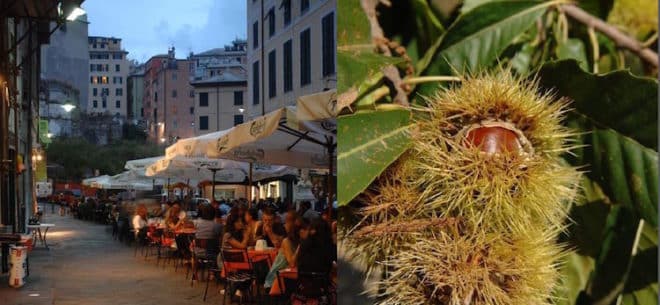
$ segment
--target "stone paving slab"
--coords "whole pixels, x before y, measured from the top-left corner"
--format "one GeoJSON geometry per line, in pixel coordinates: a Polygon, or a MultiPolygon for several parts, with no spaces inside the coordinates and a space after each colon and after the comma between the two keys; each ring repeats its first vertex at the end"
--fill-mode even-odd
{"type": "Polygon", "coordinates": [[[30,275],[26,279],[26,285],[17,289],[8,286],[9,274],[0,274],[0,305],[81,305],[100,304],[117,305],[218,304],[222,303],[222,295],[218,292],[223,288],[212,283],[209,287],[209,295],[205,303],[202,299],[205,283],[200,281],[191,288],[189,280],[184,280],[186,268],[180,268],[175,272],[173,266],[156,266],[155,256],[145,260],[142,256],[134,257],[134,249],[117,241],[113,241],[108,226],[93,223],[51,213],[47,208],[42,223],[56,223],[56,227],[50,229],[47,237],[50,250],[44,249],[40,243],[30,254],[30,275]]]}

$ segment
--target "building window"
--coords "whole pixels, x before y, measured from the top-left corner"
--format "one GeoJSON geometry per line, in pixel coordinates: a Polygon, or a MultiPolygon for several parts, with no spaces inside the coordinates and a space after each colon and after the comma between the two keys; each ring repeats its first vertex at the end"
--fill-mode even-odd
{"type": "Polygon", "coordinates": [[[93,108],[98,108],[98,101],[97,100],[93,100],[93,108]]]}
{"type": "Polygon", "coordinates": [[[190,107],[189,111],[191,113],[189,114],[194,114],[194,107],[190,107]]]}
{"type": "Polygon", "coordinates": [[[177,75],[178,74],[174,73],[172,75],[172,80],[177,80],[177,75]]]}
{"type": "Polygon", "coordinates": [[[108,96],[109,94],[109,88],[102,88],[101,91],[101,95],[104,96],[108,96]]]}
{"type": "Polygon", "coordinates": [[[200,130],[208,130],[208,116],[200,116],[199,119],[200,120],[199,127],[200,130]]]}
{"type": "Polygon", "coordinates": [[[107,105],[106,100],[103,100],[102,103],[102,108],[107,108],[107,105]]]}
{"type": "Polygon", "coordinates": [[[332,12],[322,18],[322,59],[323,61],[322,74],[324,77],[335,73],[335,44],[334,21],[334,12],[332,12]]]}
{"type": "Polygon", "coordinates": [[[121,65],[117,64],[115,66],[115,72],[120,72],[120,66],[121,65]]]}
{"type": "Polygon", "coordinates": [[[253,23],[253,49],[256,49],[258,46],[259,48],[259,36],[258,21],[257,21],[253,23]]]}
{"type": "Polygon", "coordinates": [[[301,0],[301,15],[305,13],[309,8],[310,4],[310,1],[308,0],[301,0]]]}
{"type": "Polygon", "coordinates": [[[259,95],[259,85],[260,87],[259,80],[259,61],[255,61],[252,68],[253,72],[252,74],[253,76],[252,84],[253,84],[252,88],[253,98],[253,105],[258,105],[260,100],[259,95]]]}
{"type": "Polygon", "coordinates": [[[94,50],[95,49],[97,48],[97,44],[95,42],[93,45],[94,50]]]}
{"type": "Polygon", "coordinates": [[[104,84],[108,84],[109,82],[108,78],[107,76],[103,76],[102,79],[101,83],[104,84]]]}
{"type": "Polygon", "coordinates": [[[243,92],[241,91],[234,91],[234,105],[243,105],[243,92]]]}
{"type": "Polygon", "coordinates": [[[208,93],[206,92],[201,92],[199,95],[199,101],[200,107],[208,107],[208,93]]]}
{"type": "Polygon", "coordinates": [[[154,102],[158,102],[158,96],[157,92],[154,92],[154,102]]]}
{"type": "Polygon", "coordinates": [[[90,71],[93,72],[95,71],[95,65],[91,64],[90,65],[90,71]]]}
{"type": "Polygon", "coordinates": [[[301,86],[303,86],[311,83],[311,60],[310,37],[310,29],[306,29],[305,31],[301,32],[300,37],[300,78],[301,86]]]}
{"type": "Polygon", "coordinates": [[[272,98],[276,96],[276,52],[277,51],[273,50],[268,54],[269,68],[268,74],[269,76],[269,98],[272,98]]]}
{"type": "Polygon", "coordinates": [[[93,84],[97,84],[97,78],[93,76],[91,77],[90,78],[90,83],[93,84]]]}
{"type": "Polygon", "coordinates": [[[243,123],[243,115],[234,115],[234,126],[238,125],[243,123]]]}
{"type": "Polygon", "coordinates": [[[100,72],[104,71],[103,69],[103,65],[101,64],[97,64],[96,70],[100,72]]]}
{"type": "Polygon", "coordinates": [[[105,64],[105,70],[103,71],[109,71],[109,65],[107,64],[105,64]]]}
{"type": "Polygon", "coordinates": [[[116,88],[115,95],[118,96],[122,96],[123,94],[123,89],[121,88],[116,88]]]}
{"type": "Polygon", "coordinates": [[[175,98],[177,97],[177,90],[172,90],[172,97],[175,98]]]}
{"type": "Polygon", "coordinates": [[[120,100],[116,100],[115,106],[117,107],[115,108],[121,108],[121,104],[120,100]]]}
{"type": "Polygon", "coordinates": [[[173,123],[173,128],[176,129],[178,128],[178,125],[176,120],[174,120],[173,123]]]}
{"type": "Polygon", "coordinates": [[[194,90],[190,90],[189,95],[189,96],[194,98],[194,97],[195,93],[194,95],[194,90]]]}
{"type": "Polygon", "coordinates": [[[269,25],[269,37],[270,37],[274,36],[275,32],[275,17],[274,8],[271,8],[268,13],[269,25]]]}
{"type": "Polygon", "coordinates": [[[159,109],[155,108],[153,114],[153,120],[154,122],[158,122],[158,110],[159,109]]]}
{"type": "Polygon", "coordinates": [[[284,25],[285,27],[289,25],[291,22],[291,0],[284,0],[282,4],[284,11],[283,15],[284,25]]]}
{"type": "Polygon", "coordinates": [[[97,96],[98,94],[98,89],[97,88],[93,88],[93,96],[97,96]]]}
{"type": "Polygon", "coordinates": [[[284,75],[283,86],[284,92],[288,92],[293,90],[293,84],[292,51],[292,41],[288,40],[283,47],[283,63],[284,69],[283,73],[284,75]]]}

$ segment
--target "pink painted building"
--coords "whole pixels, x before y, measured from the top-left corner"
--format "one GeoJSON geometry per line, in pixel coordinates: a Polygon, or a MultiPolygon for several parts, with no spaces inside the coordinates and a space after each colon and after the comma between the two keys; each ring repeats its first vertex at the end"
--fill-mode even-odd
{"type": "Polygon", "coordinates": [[[164,55],[156,55],[149,59],[145,65],[143,105],[145,121],[150,141],[168,145],[180,138],[194,137],[194,93],[193,88],[190,84],[191,69],[192,61],[183,59],[176,59],[174,46],[164,55]]]}

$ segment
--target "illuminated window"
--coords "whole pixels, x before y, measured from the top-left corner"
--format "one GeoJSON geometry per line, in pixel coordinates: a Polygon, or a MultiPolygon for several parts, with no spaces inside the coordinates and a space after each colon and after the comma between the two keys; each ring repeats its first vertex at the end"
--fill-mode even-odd
{"type": "Polygon", "coordinates": [[[107,76],[103,76],[102,79],[101,83],[104,84],[108,84],[109,81],[107,76]]]}

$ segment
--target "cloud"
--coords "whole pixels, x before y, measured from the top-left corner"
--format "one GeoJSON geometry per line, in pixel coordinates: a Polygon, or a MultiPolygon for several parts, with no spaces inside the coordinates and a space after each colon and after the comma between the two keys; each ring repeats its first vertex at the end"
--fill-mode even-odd
{"type": "Polygon", "coordinates": [[[222,47],[236,38],[246,38],[247,21],[247,1],[223,0],[197,0],[182,6],[180,1],[165,1],[147,0],[143,1],[115,0],[111,6],[105,1],[85,1],[85,8],[88,12],[90,22],[90,35],[101,36],[113,36],[122,38],[123,47],[129,52],[128,58],[144,62],[152,56],[166,53],[168,48],[173,45],[177,51],[177,57],[185,58],[190,51],[198,53],[214,48],[222,47]],[[121,16],[121,21],[117,20],[117,16],[121,16]]]}

